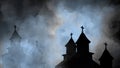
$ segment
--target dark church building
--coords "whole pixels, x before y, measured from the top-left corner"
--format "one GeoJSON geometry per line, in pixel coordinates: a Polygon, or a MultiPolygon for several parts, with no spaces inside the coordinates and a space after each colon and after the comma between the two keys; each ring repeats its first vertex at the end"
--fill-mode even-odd
{"type": "Polygon", "coordinates": [[[72,37],[72,33],[71,32],[71,37],[67,44],[65,45],[66,49],[66,54],[63,55],[64,59],[62,62],[55,66],[57,67],[54,68],[112,68],[112,63],[113,57],[112,57],[107,49],[107,43],[105,43],[105,49],[102,55],[99,60],[100,62],[100,64],[96,63],[92,58],[92,55],[95,53],[89,52],[89,45],[90,41],[86,36],[84,33],[83,29],[84,29],[83,25],[81,28],[82,28],[82,31],[77,41],[75,43],[72,37]]]}

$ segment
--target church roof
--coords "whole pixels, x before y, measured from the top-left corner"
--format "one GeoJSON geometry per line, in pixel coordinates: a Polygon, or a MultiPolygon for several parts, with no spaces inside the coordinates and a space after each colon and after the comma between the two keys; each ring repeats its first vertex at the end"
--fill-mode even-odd
{"type": "Polygon", "coordinates": [[[10,40],[17,39],[21,39],[21,38],[17,31],[16,30],[16,24],[14,27],[14,31],[10,39],[10,40]]]}
{"type": "Polygon", "coordinates": [[[72,37],[72,33],[71,32],[71,37],[67,44],[65,45],[66,47],[69,46],[75,46],[75,43],[72,37]]]}
{"type": "Polygon", "coordinates": [[[76,43],[83,42],[83,41],[86,42],[90,43],[90,41],[86,36],[83,31],[84,27],[82,25],[81,29],[82,27],[82,32],[77,41],[76,42],[76,43]]]}
{"type": "Polygon", "coordinates": [[[106,42],[105,44],[105,49],[102,55],[99,60],[101,61],[102,60],[106,60],[107,59],[112,60],[113,58],[107,49],[106,45],[107,46],[106,42]]]}

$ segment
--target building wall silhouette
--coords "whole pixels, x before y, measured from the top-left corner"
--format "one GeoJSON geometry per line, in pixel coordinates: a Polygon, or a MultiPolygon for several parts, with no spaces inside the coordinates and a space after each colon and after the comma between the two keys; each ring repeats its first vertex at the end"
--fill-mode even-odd
{"type": "MultiPolygon", "coordinates": [[[[64,60],[57,65],[56,66],[55,68],[112,68],[112,62],[113,58],[110,54],[107,49],[107,47],[105,47],[105,49],[102,55],[99,60],[100,61],[100,65],[93,60],[92,57],[92,55],[95,53],[89,52],[89,45],[90,41],[86,36],[84,33],[83,29],[84,29],[83,25],[81,28],[82,28],[82,31],[77,41],[76,40],[76,44],[72,38],[72,34],[71,32],[71,37],[67,44],[65,45],[66,49],[66,54],[63,55],[64,59],[64,60]]],[[[106,46],[107,46],[106,42],[105,45],[106,46]]]]}

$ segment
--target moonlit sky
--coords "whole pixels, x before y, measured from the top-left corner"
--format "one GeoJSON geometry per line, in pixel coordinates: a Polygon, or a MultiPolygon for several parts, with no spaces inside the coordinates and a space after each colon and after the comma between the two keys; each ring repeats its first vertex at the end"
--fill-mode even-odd
{"type": "MultiPolygon", "coordinates": [[[[111,21],[114,21],[114,17],[116,18],[117,13],[119,14],[118,8],[120,8],[118,6],[114,5],[114,0],[111,4],[111,1],[107,0],[83,0],[85,1],[79,0],[39,0],[4,0],[6,1],[0,0],[1,7],[0,18],[0,33],[1,31],[0,38],[1,36],[0,43],[0,68],[53,68],[64,59],[62,55],[66,53],[65,50],[65,44],[69,41],[70,37],[70,33],[73,33],[73,38],[75,43],[81,33],[81,26],[84,26],[84,32],[89,40],[91,41],[90,46],[90,48],[89,48],[91,52],[95,53],[93,57],[94,60],[99,63],[98,59],[101,55],[104,49],[104,42],[107,42],[109,46],[108,45],[108,49],[111,53],[116,58],[114,62],[114,68],[118,68],[120,67],[119,63],[119,58],[120,54],[118,53],[115,54],[116,51],[120,51],[119,41],[119,37],[118,33],[120,29],[118,25],[119,25],[119,23],[115,24],[111,21]],[[19,46],[15,46],[10,44],[11,43],[9,39],[14,31],[14,25],[16,25],[17,26],[17,30],[19,34],[22,38],[19,46]]],[[[118,0],[115,0],[115,4],[116,2],[118,0]]]]}
{"type": "MultiPolygon", "coordinates": [[[[91,52],[95,53],[96,47],[97,47],[97,43],[100,42],[101,39],[102,37],[102,24],[104,16],[104,14],[108,13],[112,11],[112,8],[106,7],[102,8],[104,7],[96,7],[84,6],[79,9],[77,10],[79,11],[74,11],[72,12],[65,9],[66,8],[60,5],[57,11],[58,15],[58,18],[59,16],[61,23],[62,21],[62,26],[61,24],[57,31],[57,38],[59,38],[59,41],[58,42],[63,46],[61,50],[62,50],[64,55],[65,51],[65,44],[69,41],[70,37],[70,33],[73,33],[73,38],[75,42],[76,42],[79,37],[81,33],[81,26],[83,25],[85,29],[84,28],[84,32],[88,38],[91,42],[90,44],[90,48],[89,48],[91,52]]],[[[101,41],[101,43],[103,43],[107,41],[105,40],[103,41],[101,41]]],[[[104,47],[103,48],[104,50],[104,47]]]]}
{"type": "MultiPolygon", "coordinates": [[[[58,15],[60,18],[60,19],[63,23],[58,29],[57,34],[58,34],[57,36],[61,39],[62,39],[61,36],[64,37],[66,37],[67,40],[69,40],[71,31],[74,35],[73,36],[73,37],[75,41],[77,40],[81,32],[81,26],[83,25],[85,27],[85,31],[84,31],[87,36],[89,39],[94,41],[95,42],[91,42],[91,47],[90,49],[94,51],[94,49],[95,45],[98,40],[99,38],[100,40],[101,34],[100,28],[101,30],[102,15],[103,15],[105,10],[103,8],[102,12],[100,9],[95,9],[91,7],[91,8],[88,6],[83,7],[77,11],[71,12],[67,10],[62,6],[60,6],[60,8],[58,10],[58,15]]],[[[63,40],[62,42],[64,42],[63,40]]]]}

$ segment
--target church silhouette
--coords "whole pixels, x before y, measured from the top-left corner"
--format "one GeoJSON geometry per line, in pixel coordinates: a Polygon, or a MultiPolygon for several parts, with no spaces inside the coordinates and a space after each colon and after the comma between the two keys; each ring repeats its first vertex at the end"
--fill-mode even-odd
{"type": "Polygon", "coordinates": [[[82,28],[82,31],[77,41],[75,43],[72,37],[73,34],[71,32],[71,37],[67,44],[65,45],[66,49],[66,54],[63,55],[64,59],[64,60],[57,65],[56,66],[55,68],[112,68],[112,63],[113,57],[112,57],[107,49],[107,43],[105,43],[105,49],[102,55],[99,60],[100,61],[100,65],[93,60],[92,57],[92,55],[95,53],[89,52],[89,45],[90,41],[86,36],[84,33],[83,29],[84,29],[83,25],[81,28],[82,28]]]}
{"type": "MultiPolygon", "coordinates": [[[[65,45],[66,49],[66,54],[63,55],[64,59],[64,60],[57,65],[56,66],[55,68],[112,68],[112,63],[113,57],[112,57],[107,49],[107,43],[105,43],[105,49],[102,55],[99,60],[100,61],[100,65],[93,60],[92,57],[92,55],[95,53],[89,52],[89,45],[90,41],[86,36],[84,33],[83,29],[84,29],[83,25],[81,28],[82,28],[82,31],[77,41],[75,43],[72,37],[73,34],[71,32],[71,37],[67,44],[65,45]]],[[[13,45],[14,45],[18,46],[21,39],[21,38],[16,29],[16,26],[14,26],[14,31],[10,39],[12,44],[13,45]]],[[[11,46],[13,47],[9,48],[9,52],[14,52],[13,49],[15,46],[11,46]]],[[[14,59],[13,57],[10,59],[14,59]]],[[[15,68],[17,67],[12,67],[15,68]]],[[[14,55],[16,55],[15,53],[14,55]]]]}

